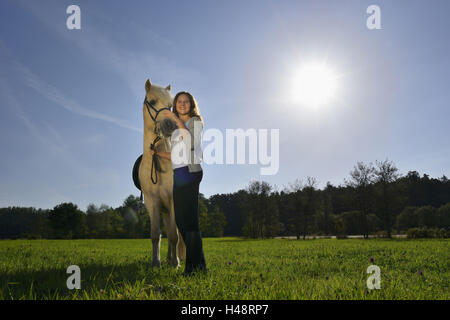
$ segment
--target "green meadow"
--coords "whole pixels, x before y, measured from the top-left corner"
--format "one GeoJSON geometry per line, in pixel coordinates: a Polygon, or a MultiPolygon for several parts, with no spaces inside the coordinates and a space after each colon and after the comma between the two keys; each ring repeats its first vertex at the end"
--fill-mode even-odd
{"type": "Polygon", "coordinates": [[[180,299],[184,300],[201,299],[259,299],[263,300],[296,299],[450,299],[450,240],[440,239],[413,240],[407,239],[344,239],[289,240],[285,239],[251,240],[237,238],[203,238],[204,250],[209,273],[186,278],[181,275],[184,265],[177,270],[166,264],[167,239],[162,240],[161,248],[162,268],[151,268],[151,239],[114,240],[0,240],[0,299],[180,299]],[[68,278],[67,269],[70,265],[78,265],[81,271],[81,289],[68,290],[66,283],[68,278]],[[368,290],[367,285],[369,265],[377,265],[380,269],[380,289],[368,290]]]}

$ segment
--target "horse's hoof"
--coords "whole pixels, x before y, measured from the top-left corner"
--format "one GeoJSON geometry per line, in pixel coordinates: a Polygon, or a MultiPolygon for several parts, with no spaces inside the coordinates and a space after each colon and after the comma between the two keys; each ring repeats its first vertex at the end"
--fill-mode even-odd
{"type": "Polygon", "coordinates": [[[176,260],[172,260],[171,262],[171,266],[177,269],[180,265],[178,259],[176,260]]]}
{"type": "Polygon", "coordinates": [[[161,262],[158,260],[154,261],[152,261],[152,267],[155,267],[160,268],[161,266],[161,262]]]}

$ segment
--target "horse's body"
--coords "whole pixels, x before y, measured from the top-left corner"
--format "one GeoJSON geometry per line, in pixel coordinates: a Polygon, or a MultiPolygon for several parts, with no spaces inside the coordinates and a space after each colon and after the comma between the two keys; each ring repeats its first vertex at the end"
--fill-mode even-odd
{"type": "MultiPolygon", "coordinates": [[[[146,208],[150,216],[152,245],[153,249],[152,262],[152,266],[160,267],[161,263],[160,258],[160,241],[161,237],[160,220],[160,213],[162,214],[168,237],[168,249],[167,260],[173,267],[179,267],[179,259],[185,259],[185,244],[176,227],[173,199],[173,172],[171,162],[165,158],[158,157],[161,171],[157,172],[157,180],[155,184],[151,180],[152,157],[150,146],[158,135],[163,138],[155,146],[155,150],[160,151],[170,152],[170,141],[167,136],[163,137],[161,130],[161,124],[165,121],[173,121],[157,114],[154,110],[172,106],[172,97],[170,93],[170,85],[165,88],[152,85],[148,79],[145,85],[147,101],[152,101],[155,109],[149,109],[144,102],[143,108],[144,128],[144,147],[142,159],[139,169],[139,178],[146,208]]],[[[152,177],[155,178],[155,170],[152,177]]]]}

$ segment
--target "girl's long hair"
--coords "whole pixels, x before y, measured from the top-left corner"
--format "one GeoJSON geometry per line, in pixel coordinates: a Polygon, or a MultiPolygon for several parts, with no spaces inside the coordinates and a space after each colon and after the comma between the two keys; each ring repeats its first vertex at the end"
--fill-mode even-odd
{"type": "Polygon", "coordinates": [[[176,109],[176,104],[177,100],[180,95],[184,94],[189,97],[188,98],[190,103],[190,109],[189,116],[191,117],[195,116],[199,117],[203,125],[204,125],[204,121],[202,116],[200,114],[199,108],[197,103],[195,99],[190,93],[185,91],[181,91],[176,94],[173,101],[173,114],[174,112],[178,118],[179,116],[179,115],[176,109]]]}

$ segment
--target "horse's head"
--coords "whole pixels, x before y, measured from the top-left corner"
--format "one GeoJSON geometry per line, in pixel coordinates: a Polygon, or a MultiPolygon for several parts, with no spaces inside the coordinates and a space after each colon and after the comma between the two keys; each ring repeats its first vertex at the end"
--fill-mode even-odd
{"type": "Polygon", "coordinates": [[[148,127],[154,130],[157,135],[163,135],[168,138],[177,127],[174,121],[164,116],[159,112],[168,108],[172,108],[173,98],[170,92],[170,84],[165,88],[151,83],[148,78],[145,84],[146,95],[144,102],[144,121],[148,127]]]}

